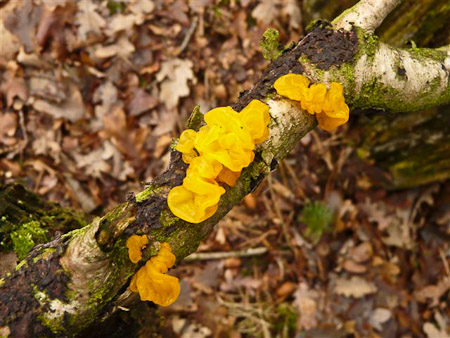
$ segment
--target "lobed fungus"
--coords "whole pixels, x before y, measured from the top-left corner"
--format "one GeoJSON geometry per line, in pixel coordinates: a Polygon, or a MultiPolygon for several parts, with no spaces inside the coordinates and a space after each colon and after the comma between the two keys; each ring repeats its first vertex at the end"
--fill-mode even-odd
{"type": "Polygon", "coordinates": [[[157,255],[148,260],[144,266],[139,269],[137,273],[133,276],[129,287],[131,291],[139,293],[140,297],[142,301],[151,301],[162,306],[167,306],[173,303],[178,297],[180,293],[180,286],[178,278],[166,274],[169,268],[175,264],[176,258],[171,249],[170,245],[167,243],[163,243],[157,255]]]}
{"type": "Polygon", "coordinates": [[[127,241],[126,244],[127,249],[128,247],[128,252],[130,260],[134,263],[136,263],[140,261],[142,257],[142,249],[146,247],[148,243],[148,237],[145,235],[140,236],[136,235],[132,235],[127,241]]]}
{"type": "Polygon", "coordinates": [[[320,128],[324,130],[330,131],[347,122],[349,117],[349,108],[345,102],[343,91],[343,87],[340,83],[332,82],[328,89],[325,83],[315,83],[310,85],[309,79],[300,74],[287,74],[277,79],[273,85],[278,94],[287,97],[292,100],[301,102],[301,107],[309,113],[316,116],[320,128]]]}
{"type": "Polygon", "coordinates": [[[181,135],[176,149],[182,153],[183,161],[189,164],[183,184],[170,190],[167,201],[170,209],[176,216],[191,223],[199,223],[210,217],[216,212],[220,198],[226,191],[220,184],[224,183],[229,186],[234,186],[243,168],[247,167],[253,160],[255,146],[265,141],[269,135],[268,125],[270,121],[269,106],[257,100],[252,100],[239,114],[230,107],[221,107],[210,110],[204,117],[206,125],[201,127],[198,132],[191,129],[185,130],[181,135]]]}

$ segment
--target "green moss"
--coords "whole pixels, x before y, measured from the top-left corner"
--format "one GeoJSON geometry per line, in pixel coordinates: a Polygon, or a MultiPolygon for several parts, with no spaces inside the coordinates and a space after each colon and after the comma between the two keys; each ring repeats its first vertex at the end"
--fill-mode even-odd
{"type": "Polygon", "coordinates": [[[268,28],[263,34],[262,38],[259,43],[262,50],[262,54],[265,59],[273,61],[277,59],[282,53],[282,48],[280,48],[279,39],[279,34],[278,30],[272,28],[268,28]]]}
{"type": "Polygon", "coordinates": [[[294,336],[297,328],[296,322],[297,323],[298,314],[295,308],[291,305],[287,303],[282,303],[277,306],[276,311],[276,315],[277,319],[274,322],[274,329],[281,334],[278,335],[284,337],[294,336]]]}
{"type": "Polygon", "coordinates": [[[126,5],[125,3],[121,1],[117,1],[109,0],[107,4],[107,7],[111,15],[124,12],[125,8],[126,10],[126,5]]]}
{"type": "Polygon", "coordinates": [[[33,221],[22,225],[10,234],[14,249],[19,259],[23,259],[28,253],[36,244],[37,242],[40,243],[46,242],[48,240],[47,231],[41,228],[41,224],[37,221],[33,221]]]}
{"type": "Polygon", "coordinates": [[[143,201],[147,199],[152,195],[154,194],[154,192],[153,187],[149,186],[142,191],[137,194],[136,194],[135,198],[138,203],[143,201]]]}
{"type": "Polygon", "coordinates": [[[188,120],[187,124],[187,128],[190,129],[198,130],[200,128],[204,121],[204,114],[201,112],[200,107],[199,105],[196,105],[193,110],[188,120]]]}
{"type": "Polygon", "coordinates": [[[22,260],[16,265],[15,270],[17,271],[21,269],[23,267],[27,265],[27,261],[26,260],[22,260]]]}
{"type": "Polygon", "coordinates": [[[35,263],[41,259],[45,259],[53,253],[57,251],[56,250],[55,248],[48,248],[35,257],[33,257],[33,263],[35,263]]]}
{"type": "Polygon", "coordinates": [[[310,238],[313,243],[317,243],[320,239],[323,233],[331,230],[331,225],[333,221],[334,217],[333,213],[327,206],[322,203],[318,202],[313,202],[305,205],[300,218],[300,221],[306,224],[307,228],[305,232],[305,235],[310,238]]]}
{"type": "Polygon", "coordinates": [[[168,209],[164,209],[161,213],[160,220],[159,218],[161,225],[162,223],[163,227],[167,227],[175,224],[181,219],[171,213],[168,209]]]}

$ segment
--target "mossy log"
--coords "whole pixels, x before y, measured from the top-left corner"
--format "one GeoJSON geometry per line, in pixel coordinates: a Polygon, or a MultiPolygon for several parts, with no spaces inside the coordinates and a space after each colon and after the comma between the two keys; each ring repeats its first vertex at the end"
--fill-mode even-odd
{"type": "MultiPolygon", "coordinates": [[[[425,111],[418,111],[407,114],[379,114],[370,119],[363,117],[354,127],[362,137],[360,139],[360,148],[371,162],[389,172],[392,178],[389,184],[390,189],[412,187],[450,178],[450,105],[439,108],[432,108],[425,111]]],[[[386,19],[377,31],[381,39],[394,46],[401,46],[412,40],[417,46],[438,47],[450,44],[450,3],[446,0],[434,0],[426,1],[404,0],[386,19]]]]}
{"type": "MultiPolygon", "coordinates": [[[[424,1],[410,0],[403,0],[400,5],[391,12],[376,31],[381,40],[386,42],[393,46],[398,47],[404,46],[407,42],[412,41],[419,46],[426,47],[438,47],[450,44],[450,15],[450,4],[448,0],[428,0],[424,1]]],[[[337,1],[321,0],[303,0],[303,6],[304,22],[308,23],[313,20],[320,19],[330,21],[344,10],[354,5],[358,1],[354,0],[337,1]]]]}
{"type": "Polygon", "coordinates": [[[0,186],[0,251],[5,251],[14,250],[19,258],[25,256],[33,246],[49,241],[57,232],[64,233],[74,229],[83,227],[87,224],[80,213],[68,208],[63,208],[55,203],[45,201],[36,194],[29,191],[19,184],[8,184],[10,185],[0,186]]]}
{"type": "Polygon", "coordinates": [[[437,181],[442,181],[450,178],[450,106],[445,106],[439,109],[433,109],[400,115],[380,115],[370,118],[362,117],[355,126],[361,138],[360,154],[364,154],[372,161],[389,172],[391,177],[389,189],[413,187],[437,181]]]}
{"type": "MultiPolygon", "coordinates": [[[[221,199],[217,212],[210,218],[200,224],[190,224],[174,216],[167,206],[166,197],[171,188],[181,184],[186,172],[186,166],[178,152],[172,150],[169,168],[138,195],[130,195],[127,202],[118,206],[101,218],[96,218],[87,226],[58,237],[51,242],[35,247],[11,275],[0,282],[0,335],[27,337],[72,336],[116,312],[132,295],[128,288],[129,279],[139,267],[129,261],[125,243],[131,234],[146,234],[151,241],[143,254],[144,262],[157,252],[161,242],[168,242],[179,261],[194,251],[211,232],[215,224],[247,194],[254,190],[268,173],[273,170],[302,137],[317,125],[314,117],[301,109],[300,103],[275,95],[272,85],[277,78],[290,72],[306,74],[313,82],[340,82],[344,86],[346,99],[352,109],[365,108],[385,109],[395,112],[412,111],[450,102],[450,58],[445,51],[416,49],[412,50],[397,49],[382,43],[372,33],[381,16],[367,10],[365,3],[372,0],[363,0],[359,10],[360,28],[350,24],[346,13],[334,22],[335,28],[326,23],[319,24],[293,48],[286,51],[274,61],[251,90],[241,95],[233,109],[239,111],[253,99],[261,100],[269,104],[271,119],[269,139],[256,149],[255,160],[242,173],[235,186],[228,189],[221,199]]],[[[202,122],[202,114],[196,108],[189,123],[188,128],[198,129],[202,122]]]]}

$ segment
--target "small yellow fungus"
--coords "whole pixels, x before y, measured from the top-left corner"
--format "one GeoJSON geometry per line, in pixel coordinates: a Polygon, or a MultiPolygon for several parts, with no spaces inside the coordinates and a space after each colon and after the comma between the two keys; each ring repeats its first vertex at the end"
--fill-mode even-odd
{"type": "Polygon", "coordinates": [[[162,306],[167,306],[173,303],[178,298],[180,291],[180,286],[178,278],[165,274],[168,270],[171,267],[175,264],[176,258],[171,249],[170,245],[167,243],[163,243],[161,248],[156,256],[152,257],[133,277],[129,287],[131,291],[138,292],[142,301],[151,301],[162,306]]]}
{"type": "Polygon", "coordinates": [[[253,160],[255,145],[262,143],[269,137],[269,131],[268,124],[270,123],[269,106],[257,100],[252,100],[239,114],[230,107],[219,107],[211,110],[205,114],[204,118],[206,125],[201,127],[198,132],[187,130],[182,133],[176,149],[182,153],[183,161],[189,164],[182,186],[175,187],[169,192],[167,200],[170,209],[174,214],[182,219],[192,223],[199,223],[210,217],[216,212],[220,198],[226,191],[219,183],[224,183],[230,186],[234,186],[243,168],[247,167],[253,160]]]}
{"type": "Polygon", "coordinates": [[[269,106],[257,100],[253,100],[240,112],[240,116],[243,126],[249,131],[252,138],[255,144],[259,144],[263,142],[268,138],[269,134],[269,130],[266,126],[270,123],[269,106]]]}
{"type": "Polygon", "coordinates": [[[140,261],[142,257],[142,249],[146,247],[148,243],[148,237],[145,235],[140,236],[136,235],[132,235],[127,241],[126,244],[127,249],[128,247],[128,252],[130,260],[134,263],[136,263],[140,261]]]}
{"type": "Polygon", "coordinates": [[[303,101],[305,92],[307,90],[310,82],[308,78],[303,75],[299,74],[288,74],[278,78],[275,82],[274,87],[279,95],[287,97],[292,100],[297,101],[303,101]]]}
{"type": "Polygon", "coordinates": [[[191,129],[186,129],[180,136],[180,138],[178,143],[176,147],[176,149],[182,153],[183,161],[187,163],[190,163],[194,158],[198,156],[194,149],[194,144],[196,136],[196,132],[195,131],[191,129]]]}
{"type": "Polygon", "coordinates": [[[325,130],[330,131],[347,122],[349,117],[349,108],[345,102],[343,91],[343,87],[340,83],[332,82],[327,90],[326,84],[322,83],[317,83],[309,85],[309,81],[305,76],[298,74],[287,74],[277,79],[273,85],[279,95],[287,97],[292,100],[300,101],[301,107],[309,113],[316,116],[320,128],[325,130]]]}
{"type": "Polygon", "coordinates": [[[225,167],[224,167],[222,171],[219,173],[218,178],[217,176],[218,181],[223,182],[230,186],[230,187],[234,186],[241,173],[242,172],[234,172],[229,169],[225,167]]]}

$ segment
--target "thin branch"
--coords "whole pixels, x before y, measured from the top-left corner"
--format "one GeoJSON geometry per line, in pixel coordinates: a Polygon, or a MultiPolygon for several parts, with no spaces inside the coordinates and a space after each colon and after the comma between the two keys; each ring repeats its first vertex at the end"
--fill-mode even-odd
{"type": "Polygon", "coordinates": [[[353,24],[354,25],[360,27],[369,33],[373,33],[381,24],[390,12],[391,12],[400,4],[402,0],[361,0],[356,5],[345,11],[332,22],[338,27],[336,28],[342,28],[345,30],[351,30],[353,24]]]}
{"type": "Polygon", "coordinates": [[[265,254],[268,250],[264,247],[259,247],[257,248],[251,248],[246,250],[226,252],[206,252],[194,253],[188,256],[183,260],[186,262],[204,260],[213,260],[229,258],[236,257],[241,258],[246,257],[257,256],[265,254]]]}

